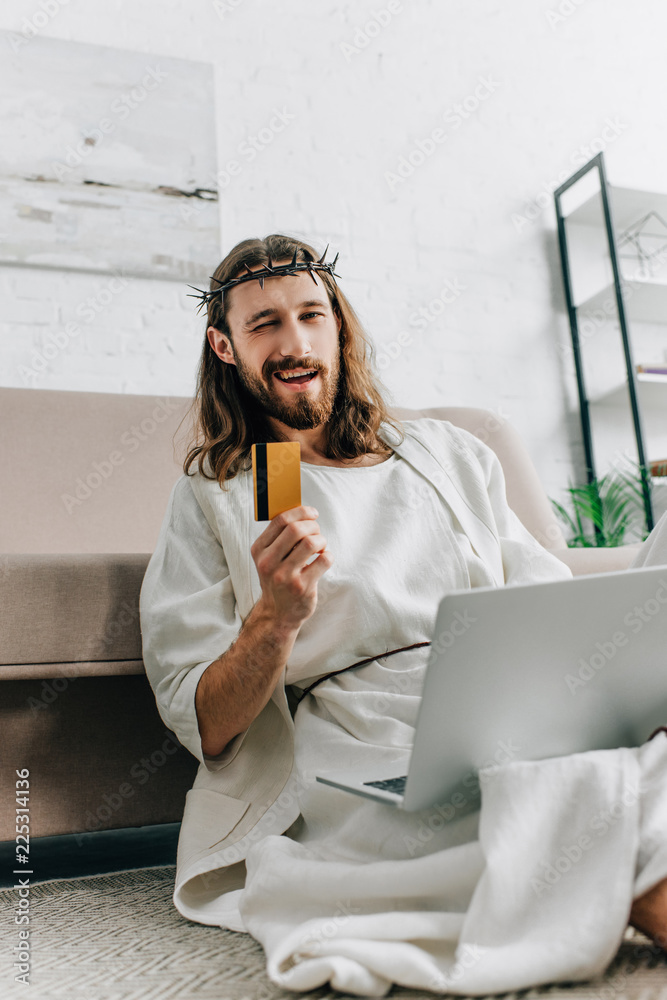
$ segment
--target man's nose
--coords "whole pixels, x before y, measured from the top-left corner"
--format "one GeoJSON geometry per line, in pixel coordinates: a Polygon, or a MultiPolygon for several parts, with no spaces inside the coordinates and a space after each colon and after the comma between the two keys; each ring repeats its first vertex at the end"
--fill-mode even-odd
{"type": "Polygon", "coordinates": [[[304,327],[296,318],[284,321],[280,347],[280,353],[284,356],[290,356],[301,357],[311,353],[311,346],[308,335],[308,331],[304,327]]]}

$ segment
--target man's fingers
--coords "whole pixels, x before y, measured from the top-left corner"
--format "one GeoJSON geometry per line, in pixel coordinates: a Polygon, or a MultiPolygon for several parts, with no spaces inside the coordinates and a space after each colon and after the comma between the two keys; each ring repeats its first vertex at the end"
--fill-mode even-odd
{"type": "Polygon", "coordinates": [[[272,544],[289,524],[299,521],[312,520],[317,516],[317,512],[311,507],[302,505],[283,512],[272,519],[267,527],[257,539],[254,544],[261,543],[261,547],[265,548],[272,544]]]}
{"type": "Polygon", "coordinates": [[[312,579],[317,580],[322,574],[328,570],[333,563],[334,559],[333,554],[328,550],[323,550],[314,556],[310,562],[304,567],[303,573],[309,573],[312,579]]]}
{"type": "Polygon", "coordinates": [[[292,509],[276,516],[264,532],[256,539],[251,548],[251,553],[256,560],[270,551],[272,563],[275,559],[276,564],[288,556],[303,538],[319,534],[319,526],[313,517],[295,513],[309,509],[301,507],[292,509]]]}
{"type": "Polygon", "coordinates": [[[318,553],[326,548],[326,539],[319,532],[316,527],[315,531],[298,538],[290,549],[288,541],[285,554],[281,561],[289,565],[298,564],[304,560],[312,558],[312,555],[318,553]]]}

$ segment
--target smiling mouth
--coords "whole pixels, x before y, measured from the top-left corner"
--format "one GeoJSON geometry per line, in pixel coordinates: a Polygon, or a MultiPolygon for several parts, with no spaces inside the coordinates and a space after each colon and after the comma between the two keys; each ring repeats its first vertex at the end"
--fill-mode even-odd
{"type": "Polygon", "coordinates": [[[295,384],[300,385],[311,381],[317,376],[318,372],[314,370],[311,370],[302,374],[298,374],[291,372],[283,371],[274,373],[275,377],[281,382],[285,384],[295,384]]]}

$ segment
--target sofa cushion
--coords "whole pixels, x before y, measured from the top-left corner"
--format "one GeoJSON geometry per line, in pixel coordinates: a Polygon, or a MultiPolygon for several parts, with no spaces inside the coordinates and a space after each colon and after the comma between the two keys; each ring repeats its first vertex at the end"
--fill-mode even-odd
{"type": "Polygon", "coordinates": [[[139,594],[149,554],[93,554],[7,555],[3,559],[0,575],[0,606],[3,610],[3,626],[0,632],[0,679],[39,677],[43,678],[101,674],[144,673],[138,604],[139,594]]]}

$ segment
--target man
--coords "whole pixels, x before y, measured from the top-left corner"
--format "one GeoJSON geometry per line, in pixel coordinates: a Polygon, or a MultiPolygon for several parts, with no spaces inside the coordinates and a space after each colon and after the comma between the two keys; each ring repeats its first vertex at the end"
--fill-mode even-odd
{"type": "Polygon", "coordinates": [[[440,420],[391,421],[371,370],[368,341],[329,264],[300,240],[278,235],[239,243],[217,268],[209,292],[201,294],[208,321],[196,399],[200,439],[187,456],[141,590],[141,617],[145,664],[163,718],[202,765],[187,800],[179,847],[175,903],[189,919],[249,932],[264,944],[271,980],[290,989],[311,990],[324,984],[361,995],[383,995],[393,983],[444,992],[497,992],[563,979],[587,979],[606,966],[618,947],[634,899],[633,922],[656,938],[665,930],[667,860],[660,833],[667,793],[662,774],[667,755],[664,734],[638,749],[600,752],[541,762],[510,761],[485,773],[484,810],[459,810],[456,804],[408,814],[315,783],[314,776],[334,760],[338,768],[392,763],[409,751],[437,607],[446,590],[565,578],[570,571],[532,538],[507,506],[501,469],[495,455],[476,438],[440,420]],[[304,503],[264,524],[252,521],[251,443],[276,440],[300,442],[304,503]],[[614,816],[594,850],[584,852],[582,838],[596,817],[614,816]]]}

